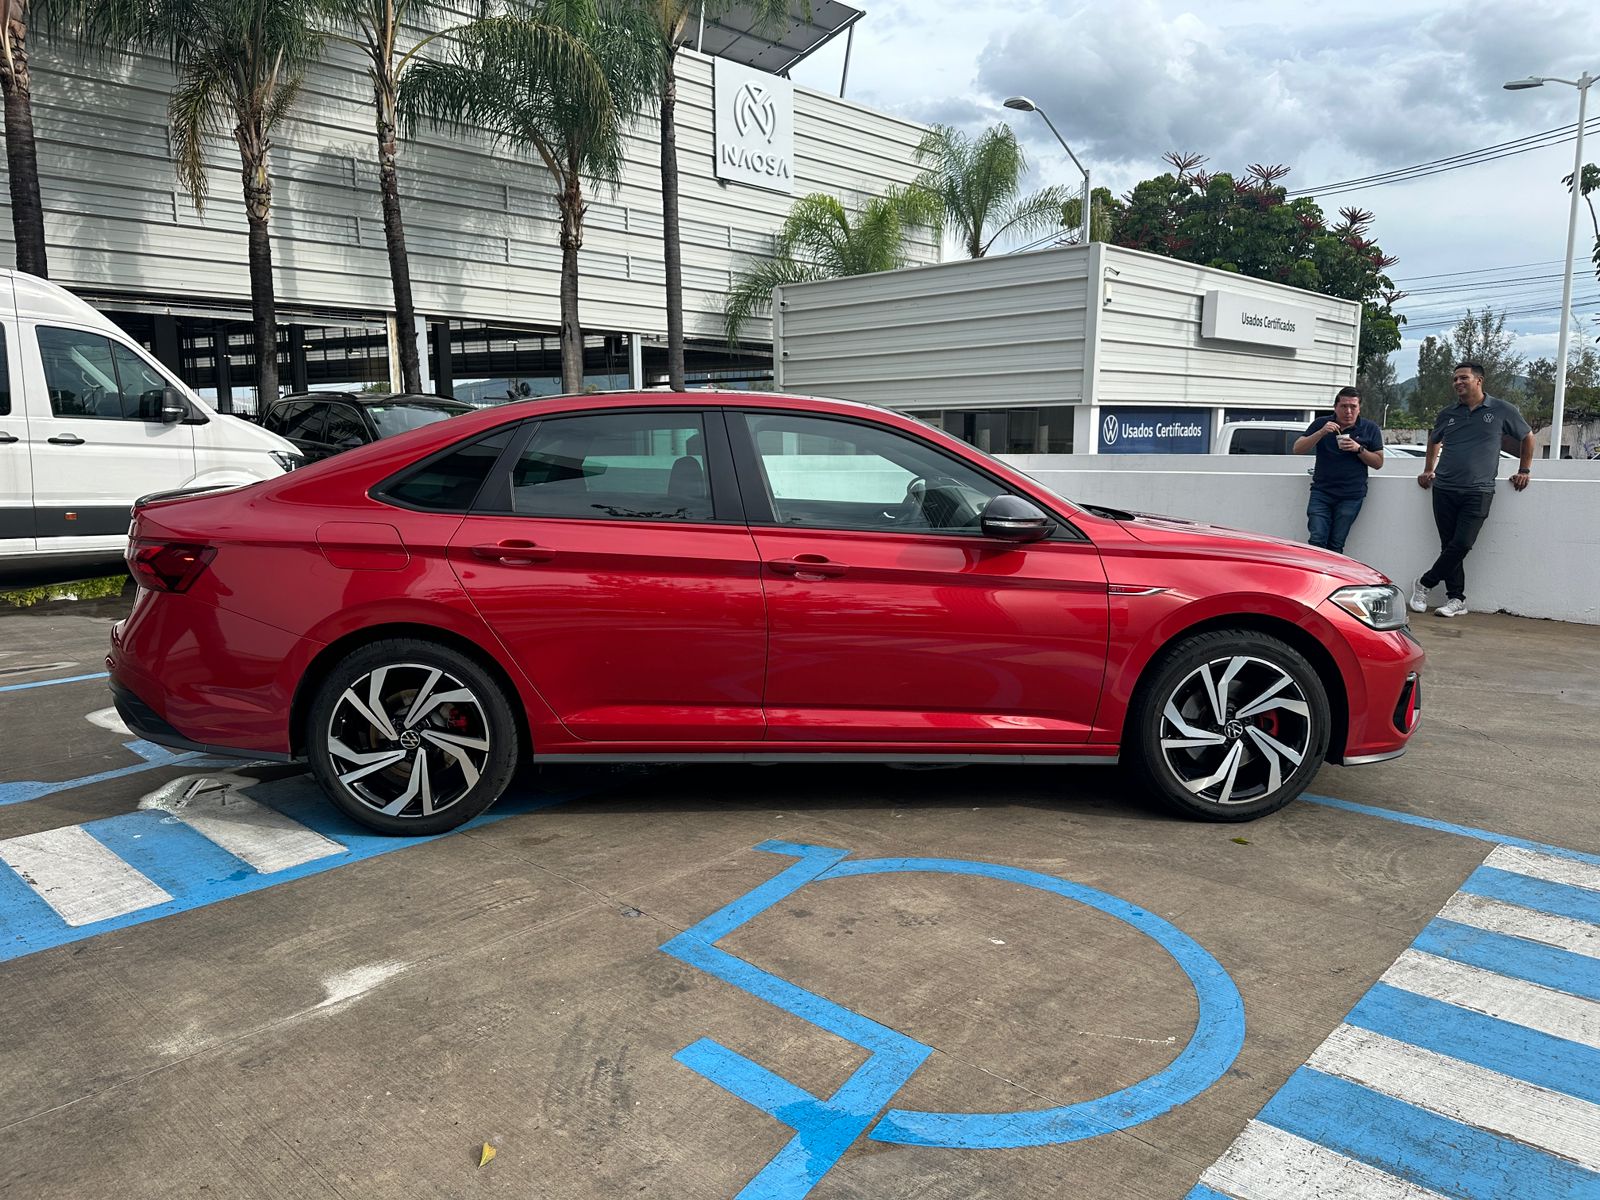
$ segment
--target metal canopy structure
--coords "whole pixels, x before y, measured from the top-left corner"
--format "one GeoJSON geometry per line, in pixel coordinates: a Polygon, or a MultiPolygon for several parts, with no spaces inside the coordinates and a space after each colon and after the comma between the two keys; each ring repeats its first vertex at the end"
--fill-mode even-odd
{"type": "MultiPolygon", "coordinates": [[[[734,7],[719,18],[704,20],[697,30],[696,49],[710,56],[722,58],[776,75],[783,75],[842,33],[847,33],[865,13],[835,0],[812,0],[809,17],[794,14],[785,28],[761,28],[752,10],[743,6],[734,7]]],[[[848,69],[848,46],[839,90],[842,97],[848,69]]]]}

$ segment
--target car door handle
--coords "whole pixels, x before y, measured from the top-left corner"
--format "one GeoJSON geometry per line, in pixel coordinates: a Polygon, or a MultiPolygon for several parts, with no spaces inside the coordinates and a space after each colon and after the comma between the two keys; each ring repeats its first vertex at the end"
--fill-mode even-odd
{"type": "Polygon", "coordinates": [[[0,444],[11,444],[20,441],[16,436],[6,431],[0,430],[0,444]]]}
{"type": "Polygon", "coordinates": [[[790,575],[802,580],[812,581],[845,575],[849,568],[844,564],[833,562],[820,555],[799,555],[794,558],[767,560],[767,568],[777,574],[790,575]]]}
{"type": "Polygon", "coordinates": [[[85,440],[77,435],[70,433],[49,437],[47,440],[50,444],[61,445],[78,445],[85,444],[85,440]]]}
{"type": "Polygon", "coordinates": [[[549,561],[555,556],[553,551],[538,547],[534,542],[518,539],[510,539],[499,542],[474,545],[470,551],[475,557],[509,566],[531,565],[549,561]]]}

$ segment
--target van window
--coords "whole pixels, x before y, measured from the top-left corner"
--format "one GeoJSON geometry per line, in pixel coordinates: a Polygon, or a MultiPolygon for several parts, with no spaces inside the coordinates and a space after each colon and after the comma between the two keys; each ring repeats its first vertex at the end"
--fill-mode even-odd
{"type": "Polygon", "coordinates": [[[36,331],[52,412],[57,417],[115,420],[160,421],[165,378],[129,348],[102,335],[80,330],[41,326],[36,331]]]}
{"type": "Polygon", "coordinates": [[[5,328],[0,325],[0,416],[9,415],[11,410],[9,363],[5,328]]]}
{"type": "Polygon", "coordinates": [[[1299,435],[1296,431],[1267,428],[1253,428],[1243,427],[1233,430],[1229,453],[1234,454],[1260,454],[1283,455],[1292,453],[1292,445],[1299,435]]]}

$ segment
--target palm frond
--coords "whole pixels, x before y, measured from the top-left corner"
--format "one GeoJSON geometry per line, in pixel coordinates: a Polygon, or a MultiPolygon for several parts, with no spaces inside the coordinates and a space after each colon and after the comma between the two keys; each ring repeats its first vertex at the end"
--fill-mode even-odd
{"type": "Polygon", "coordinates": [[[215,51],[195,59],[180,78],[169,99],[168,109],[174,162],[180,182],[191,197],[197,210],[203,211],[208,188],[205,170],[205,140],[221,133],[223,126],[222,115],[227,102],[226,78],[230,64],[226,53],[215,51]]]}
{"type": "Polygon", "coordinates": [[[1058,186],[1050,186],[1019,198],[1002,207],[995,219],[996,223],[982,247],[985,253],[1007,232],[1023,237],[1041,234],[1062,226],[1066,204],[1074,198],[1070,189],[1058,186]]]}
{"type": "Polygon", "coordinates": [[[774,257],[756,263],[736,276],[724,302],[723,311],[725,333],[729,346],[736,346],[743,327],[752,319],[770,311],[773,289],[782,285],[826,277],[814,266],[779,253],[774,257]]]}

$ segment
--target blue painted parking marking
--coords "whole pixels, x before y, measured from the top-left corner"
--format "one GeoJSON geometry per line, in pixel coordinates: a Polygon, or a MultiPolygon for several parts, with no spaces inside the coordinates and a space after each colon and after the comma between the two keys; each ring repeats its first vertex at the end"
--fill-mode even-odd
{"type": "Polygon", "coordinates": [[[0,782],[0,807],[24,802],[162,767],[183,766],[196,769],[219,766],[232,761],[236,766],[239,761],[213,758],[194,752],[175,752],[142,739],[122,743],[124,748],[141,759],[140,763],[61,781],[22,781],[0,782]]]}
{"type": "Polygon", "coordinates": [[[868,1051],[868,1060],[827,1099],[816,1097],[751,1060],[709,1039],[699,1040],[675,1055],[679,1062],[793,1130],[796,1136],[738,1192],[739,1200],[796,1200],[807,1195],[863,1132],[874,1141],[949,1148],[1009,1148],[1070,1142],[1136,1126],[1193,1099],[1229,1069],[1244,1042],[1244,1006],[1233,981],[1209,953],[1170,923],[1115,896],[1057,877],[992,863],[928,858],[845,860],[848,850],[772,841],[754,848],[798,860],[783,872],[664,944],[661,950],[868,1051]],[[1200,1006],[1195,1033],[1177,1059],[1152,1077],[1105,1097],[1050,1109],[995,1113],[958,1113],[892,1109],[867,1128],[934,1049],[720,950],[714,943],[812,882],[897,873],[925,873],[987,877],[1049,892],[1111,916],[1157,942],[1189,977],[1200,1006]]]}
{"type": "Polygon", "coordinates": [[[109,678],[109,672],[96,673],[0,686],[0,693],[13,692],[51,686],[109,678]]]}

